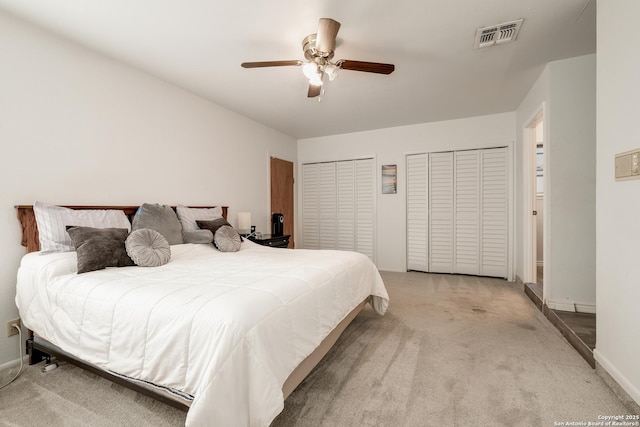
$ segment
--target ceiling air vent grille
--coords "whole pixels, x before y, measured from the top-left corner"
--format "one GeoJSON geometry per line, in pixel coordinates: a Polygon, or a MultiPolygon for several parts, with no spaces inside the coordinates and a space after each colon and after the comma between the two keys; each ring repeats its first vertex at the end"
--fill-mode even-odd
{"type": "Polygon", "coordinates": [[[510,42],[515,40],[518,34],[523,21],[523,19],[517,20],[497,25],[477,29],[474,48],[479,48],[488,47],[497,44],[510,42]]]}

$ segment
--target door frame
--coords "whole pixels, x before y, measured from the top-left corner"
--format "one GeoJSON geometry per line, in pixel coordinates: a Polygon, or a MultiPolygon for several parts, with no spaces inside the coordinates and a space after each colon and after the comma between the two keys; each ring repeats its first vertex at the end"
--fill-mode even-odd
{"type": "Polygon", "coordinates": [[[536,217],[532,214],[536,209],[537,187],[536,178],[536,152],[537,144],[535,127],[541,120],[543,124],[543,134],[544,196],[543,223],[543,258],[545,265],[545,279],[543,283],[543,298],[548,284],[550,261],[548,256],[549,238],[547,231],[549,230],[548,221],[550,216],[548,207],[549,203],[549,173],[548,150],[549,146],[548,129],[548,117],[546,104],[544,101],[523,125],[523,170],[522,174],[523,182],[523,247],[523,283],[537,283],[537,238],[536,234],[537,230],[536,217]]]}

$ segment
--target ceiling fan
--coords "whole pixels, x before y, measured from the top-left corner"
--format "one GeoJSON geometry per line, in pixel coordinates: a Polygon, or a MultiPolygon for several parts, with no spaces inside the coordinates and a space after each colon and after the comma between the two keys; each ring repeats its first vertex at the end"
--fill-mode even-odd
{"type": "Polygon", "coordinates": [[[330,81],[336,77],[339,69],[358,71],[382,74],[391,74],[395,68],[393,64],[347,60],[342,59],[332,62],[338,32],[341,24],[331,18],[320,18],[317,33],[305,37],[302,43],[305,60],[294,60],[253,62],[245,62],[240,65],[245,68],[252,68],[286,66],[303,66],[303,72],[309,80],[308,97],[318,97],[322,91],[323,79],[326,74],[330,81]]]}

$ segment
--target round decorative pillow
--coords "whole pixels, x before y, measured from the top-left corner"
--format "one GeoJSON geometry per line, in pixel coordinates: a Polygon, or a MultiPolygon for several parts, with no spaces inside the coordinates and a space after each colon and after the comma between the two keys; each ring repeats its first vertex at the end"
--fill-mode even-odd
{"type": "Polygon", "coordinates": [[[223,225],[215,232],[213,241],[216,248],[223,252],[235,252],[240,250],[241,244],[241,240],[240,236],[237,231],[228,225],[223,225]]]}
{"type": "Polygon", "coordinates": [[[165,237],[157,231],[146,228],[142,228],[134,231],[130,233],[125,242],[126,251],[130,258],[134,261],[136,265],[146,267],[154,267],[163,265],[169,262],[171,255],[170,245],[165,237]]]}

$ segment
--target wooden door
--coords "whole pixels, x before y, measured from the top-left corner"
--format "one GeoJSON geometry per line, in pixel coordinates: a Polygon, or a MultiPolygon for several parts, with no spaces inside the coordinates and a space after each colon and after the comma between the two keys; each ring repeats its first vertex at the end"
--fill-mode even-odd
{"type": "Polygon", "coordinates": [[[290,235],[288,248],[295,248],[294,231],[294,166],[292,162],[287,161],[273,157],[271,157],[270,162],[271,181],[270,185],[271,193],[271,212],[282,213],[284,216],[284,235],[290,235]]]}

